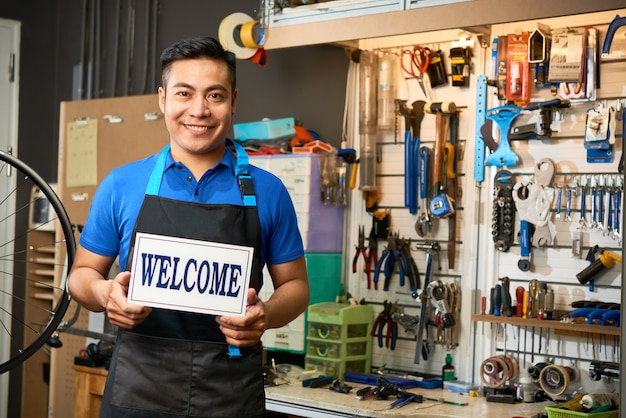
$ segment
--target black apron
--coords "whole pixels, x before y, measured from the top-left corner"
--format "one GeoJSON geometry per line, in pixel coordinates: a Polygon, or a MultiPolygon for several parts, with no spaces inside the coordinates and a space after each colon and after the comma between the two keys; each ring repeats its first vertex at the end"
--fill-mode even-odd
{"type": "MultiPolygon", "coordinates": [[[[262,349],[260,341],[256,346],[239,348],[228,346],[213,316],[202,314],[154,308],[147,319],[132,330],[119,329],[102,403],[101,418],[146,417],[154,418],[177,417],[263,417],[265,412],[265,400],[262,369],[262,349]]],[[[258,289],[260,271],[261,231],[252,181],[247,171],[247,156],[239,144],[234,144],[237,150],[236,172],[242,192],[243,206],[204,204],[181,201],[159,197],[158,193],[169,146],[162,151],[153,171],[136,223],[130,248],[127,266],[131,264],[135,236],[138,232],[254,247],[253,265],[250,286],[258,289]]]]}

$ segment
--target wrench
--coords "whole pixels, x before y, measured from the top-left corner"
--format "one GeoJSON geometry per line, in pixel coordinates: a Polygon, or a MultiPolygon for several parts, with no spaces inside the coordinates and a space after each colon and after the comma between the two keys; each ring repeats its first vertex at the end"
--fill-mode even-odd
{"type": "Polygon", "coordinates": [[[544,224],[546,225],[536,226],[534,231],[532,235],[532,240],[533,246],[538,247],[543,247],[548,246],[552,244],[552,235],[550,230],[548,224],[544,224]]]}
{"type": "Polygon", "coordinates": [[[587,176],[583,175],[580,180],[581,191],[580,204],[580,215],[579,224],[581,229],[585,230],[587,226],[586,219],[585,220],[586,202],[587,176]]]}
{"type": "Polygon", "coordinates": [[[568,188],[567,191],[566,211],[566,216],[565,220],[568,222],[572,221],[571,213],[572,193],[572,189],[568,188]]]}
{"type": "Polygon", "coordinates": [[[605,177],[601,175],[598,180],[598,194],[597,198],[598,200],[597,215],[597,228],[600,232],[604,230],[604,199],[605,177]]]}
{"type": "Polygon", "coordinates": [[[555,219],[560,219],[561,217],[562,194],[562,188],[561,186],[557,186],[557,206],[556,210],[555,219]]]}

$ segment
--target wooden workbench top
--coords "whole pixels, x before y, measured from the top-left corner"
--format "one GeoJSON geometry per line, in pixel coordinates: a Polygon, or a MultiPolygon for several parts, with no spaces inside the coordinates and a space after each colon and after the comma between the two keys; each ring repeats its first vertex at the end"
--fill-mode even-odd
{"type": "Polygon", "coordinates": [[[536,403],[523,403],[507,404],[488,402],[482,397],[471,397],[440,389],[408,389],[409,392],[423,395],[424,399],[423,403],[411,403],[401,408],[387,409],[395,397],[385,401],[376,399],[357,400],[355,392],[365,386],[349,383],[353,388],[349,394],[344,394],[332,391],[327,387],[317,388],[304,388],[297,383],[271,387],[266,387],[267,402],[279,405],[288,405],[293,408],[303,407],[303,416],[316,416],[315,412],[333,412],[340,416],[383,417],[397,416],[402,417],[462,418],[469,417],[496,417],[501,418],[520,417],[529,418],[540,412],[544,411],[545,406],[550,406],[550,402],[536,403]],[[468,403],[464,406],[460,406],[427,400],[425,398],[438,399],[460,403],[468,403]]]}

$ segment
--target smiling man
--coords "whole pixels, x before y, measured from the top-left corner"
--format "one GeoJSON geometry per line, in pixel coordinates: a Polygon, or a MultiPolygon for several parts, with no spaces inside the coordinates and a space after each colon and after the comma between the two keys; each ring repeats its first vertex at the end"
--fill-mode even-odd
{"type": "Polygon", "coordinates": [[[159,89],[159,102],[170,137],[169,145],[159,153],[115,169],[102,181],[92,203],[69,278],[69,289],[73,298],[92,311],[106,311],[111,323],[120,327],[104,394],[101,417],[263,417],[265,411],[260,338],[266,329],[284,326],[303,312],[309,302],[309,291],[303,247],[292,202],[282,182],[271,174],[248,164],[244,150],[228,138],[237,99],[235,57],[212,38],[192,38],[175,43],[161,53],[162,85],[159,89]],[[167,237],[173,255],[182,251],[177,239],[233,249],[252,255],[243,315],[223,316],[191,312],[180,308],[185,302],[173,303],[183,292],[164,294],[165,302],[180,306],[173,309],[129,303],[127,296],[131,275],[132,257],[136,234],[167,237]],[[257,295],[263,283],[262,269],[266,264],[276,291],[268,301],[261,301],[257,295]],[[105,279],[117,257],[122,271],[112,280],[105,279]]]}

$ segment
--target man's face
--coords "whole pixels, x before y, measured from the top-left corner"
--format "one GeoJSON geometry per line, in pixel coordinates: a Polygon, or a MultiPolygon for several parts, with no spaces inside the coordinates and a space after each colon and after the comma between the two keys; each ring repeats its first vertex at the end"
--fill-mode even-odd
{"type": "Polygon", "coordinates": [[[224,141],[231,127],[237,92],[232,90],[228,75],[228,69],[225,63],[209,59],[190,59],[176,61],[172,63],[165,88],[159,88],[159,103],[170,135],[172,151],[182,158],[186,155],[214,154],[220,159],[223,152],[224,141]]]}

